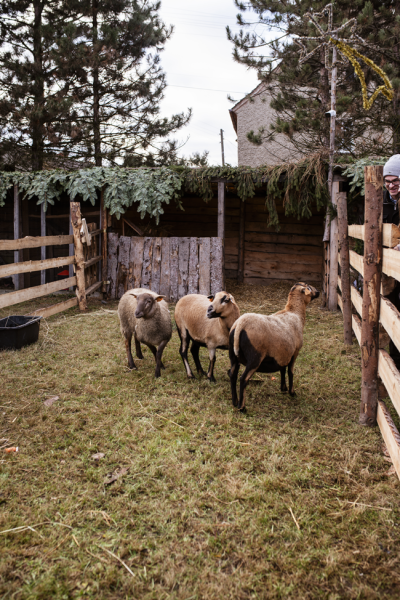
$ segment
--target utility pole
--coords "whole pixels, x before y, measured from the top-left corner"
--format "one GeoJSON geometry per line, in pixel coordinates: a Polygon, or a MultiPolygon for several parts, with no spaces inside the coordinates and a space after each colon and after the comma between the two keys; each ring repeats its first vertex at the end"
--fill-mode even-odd
{"type": "Polygon", "coordinates": [[[221,143],[222,162],[222,166],[226,165],[225,164],[224,155],[224,144],[223,131],[224,130],[220,129],[221,143]]]}

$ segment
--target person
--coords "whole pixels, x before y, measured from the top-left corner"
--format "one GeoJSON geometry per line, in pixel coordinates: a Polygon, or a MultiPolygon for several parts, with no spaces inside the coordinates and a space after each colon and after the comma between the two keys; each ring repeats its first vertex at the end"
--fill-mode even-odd
{"type": "MultiPolygon", "coordinates": [[[[399,226],[399,212],[400,190],[400,154],[395,154],[385,164],[383,170],[383,176],[385,189],[383,196],[383,223],[392,223],[399,226]]],[[[390,302],[400,311],[400,283],[396,282],[395,288],[387,297],[390,302]]],[[[389,352],[391,357],[395,363],[398,370],[400,370],[400,351],[390,339],[389,352]]],[[[400,252],[400,243],[394,249],[400,252]]]]}

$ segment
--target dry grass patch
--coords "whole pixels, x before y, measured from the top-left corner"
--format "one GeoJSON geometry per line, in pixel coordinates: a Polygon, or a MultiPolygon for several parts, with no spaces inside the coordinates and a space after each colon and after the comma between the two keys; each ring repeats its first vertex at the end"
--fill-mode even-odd
{"type": "MultiPolygon", "coordinates": [[[[230,397],[227,353],[218,352],[215,374],[217,385],[202,380],[188,381],[178,351],[177,331],[164,353],[166,368],[160,380],[154,380],[154,359],[147,349],[137,371],[128,372],[115,304],[91,300],[89,313],[81,314],[74,308],[43,323],[39,343],[20,351],[1,353],[2,384],[0,390],[1,444],[20,446],[19,454],[1,456],[0,531],[23,526],[31,527],[0,535],[0,596],[7,599],[132,598],[212,599],[283,598],[299,599],[398,598],[400,593],[399,558],[400,521],[397,478],[386,476],[390,465],[383,460],[380,431],[357,426],[360,391],[360,357],[357,345],[346,351],[342,343],[342,315],[321,311],[316,300],[309,306],[305,331],[305,343],[295,367],[296,399],[279,393],[279,376],[256,375],[248,387],[246,416],[233,412],[230,397]],[[60,398],[47,408],[43,400],[56,395],[60,398]]],[[[230,286],[242,311],[270,313],[283,307],[291,284],[284,283],[266,288],[230,286]]]]}

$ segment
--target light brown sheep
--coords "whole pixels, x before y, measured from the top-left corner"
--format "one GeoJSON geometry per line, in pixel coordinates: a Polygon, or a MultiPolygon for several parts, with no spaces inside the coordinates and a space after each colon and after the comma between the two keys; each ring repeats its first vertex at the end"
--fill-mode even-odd
{"type": "Polygon", "coordinates": [[[318,290],[304,283],[300,282],[295,284],[291,289],[284,309],[272,315],[248,314],[243,315],[233,324],[229,338],[229,353],[231,364],[229,374],[231,382],[232,399],[233,405],[241,411],[245,412],[245,389],[252,375],[257,371],[265,373],[280,371],[281,375],[281,392],[287,392],[285,377],[288,366],[289,388],[289,394],[294,396],[293,379],[293,370],[295,361],[303,344],[303,331],[305,322],[306,308],[310,301],[319,296],[318,290]],[[240,394],[238,402],[236,386],[240,363],[246,366],[240,380],[240,394]]]}
{"type": "Polygon", "coordinates": [[[214,296],[207,296],[196,294],[192,294],[185,296],[178,301],[175,310],[175,320],[181,341],[180,352],[188,377],[194,378],[188,360],[187,353],[190,341],[192,340],[191,351],[197,370],[198,374],[205,375],[199,359],[199,347],[208,347],[210,362],[207,377],[211,382],[216,382],[213,373],[216,357],[216,349],[228,349],[229,335],[230,328],[240,315],[240,311],[232,295],[222,290],[214,296]]]}
{"type": "Polygon", "coordinates": [[[165,368],[161,360],[163,351],[172,336],[172,325],[167,303],[163,300],[164,296],[159,295],[147,289],[138,288],[127,291],[122,297],[119,303],[118,310],[121,332],[124,336],[129,368],[136,369],[131,352],[131,341],[133,335],[135,340],[136,355],[139,360],[143,358],[140,344],[143,343],[148,346],[155,358],[156,363],[155,378],[160,377],[160,368],[165,368]]]}

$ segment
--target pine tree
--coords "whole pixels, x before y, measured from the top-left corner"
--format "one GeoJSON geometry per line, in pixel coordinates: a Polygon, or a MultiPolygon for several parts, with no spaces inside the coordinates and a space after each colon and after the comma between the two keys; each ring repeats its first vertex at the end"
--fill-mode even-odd
{"type": "MultiPolygon", "coordinates": [[[[278,115],[269,132],[262,130],[248,133],[248,139],[259,145],[276,133],[285,133],[297,149],[306,154],[329,146],[329,120],[325,116],[330,107],[330,93],[329,74],[325,64],[325,54],[322,49],[303,65],[299,67],[299,48],[294,39],[299,36],[316,37],[316,29],[308,19],[301,19],[306,12],[321,12],[329,1],[299,0],[295,2],[288,0],[251,0],[247,4],[234,0],[240,11],[238,22],[244,27],[249,25],[243,15],[249,7],[257,13],[258,23],[264,27],[265,35],[259,35],[259,26],[254,33],[247,33],[242,29],[239,35],[232,35],[228,27],[228,38],[234,42],[234,60],[257,70],[260,80],[264,82],[272,96],[271,105],[278,115]],[[271,42],[266,36],[267,32],[276,34],[271,42]]],[[[360,83],[351,64],[345,63],[338,67],[336,148],[343,152],[356,156],[387,154],[392,150],[396,121],[394,116],[396,101],[391,105],[381,95],[369,112],[363,109],[360,83]]],[[[357,33],[380,47],[388,26],[391,32],[390,40],[385,38],[386,49],[397,43],[400,16],[395,16],[395,5],[399,3],[391,1],[337,0],[334,4],[334,27],[350,19],[357,18],[357,33]]],[[[373,50],[370,44],[358,49],[364,54],[382,66],[391,77],[397,76],[398,69],[393,60],[384,59],[380,49],[373,50]]],[[[373,90],[378,75],[362,64],[368,87],[373,90]]],[[[310,51],[317,46],[319,42],[307,42],[310,51]]],[[[399,87],[395,77],[393,82],[395,89],[399,87]]]]}
{"type": "Polygon", "coordinates": [[[80,66],[79,46],[75,44],[79,31],[74,23],[76,15],[66,10],[63,2],[55,0],[5,0],[0,2],[1,25],[0,58],[0,131],[1,137],[0,152],[8,158],[14,157],[28,169],[41,170],[46,155],[52,157],[71,143],[71,120],[73,120],[73,99],[70,88],[86,75],[80,66]]]}
{"type": "Polygon", "coordinates": [[[160,104],[166,84],[166,77],[160,65],[160,52],[172,33],[172,29],[165,26],[158,16],[160,3],[143,0],[68,0],[73,10],[80,11],[79,22],[85,33],[80,42],[85,54],[83,65],[87,75],[85,83],[74,87],[74,95],[79,101],[79,117],[75,133],[77,144],[73,152],[76,156],[94,159],[96,165],[102,165],[104,160],[112,164],[128,155],[131,162],[135,156],[138,163],[145,161],[144,156],[148,154],[153,157],[163,151],[167,137],[188,122],[191,114],[176,114],[169,119],[160,116],[160,104]]]}

